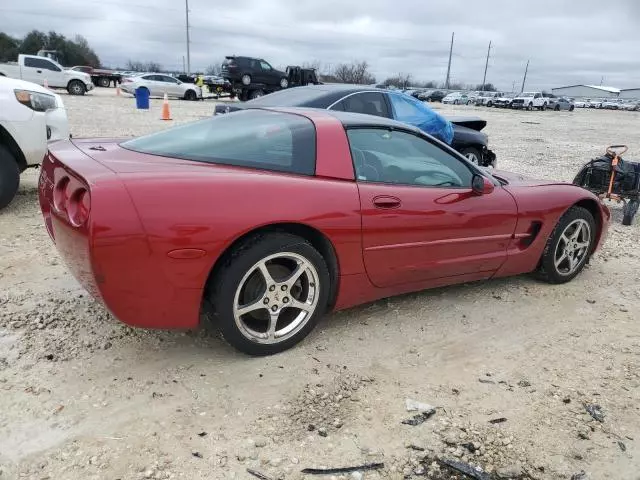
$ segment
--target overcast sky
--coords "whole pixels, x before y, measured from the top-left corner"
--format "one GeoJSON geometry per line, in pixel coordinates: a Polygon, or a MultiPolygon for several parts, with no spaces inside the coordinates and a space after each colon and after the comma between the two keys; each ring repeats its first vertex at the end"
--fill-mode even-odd
{"type": "MultiPolygon", "coordinates": [[[[379,81],[398,73],[411,73],[415,79],[444,82],[446,73],[451,35],[455,31],[451,80],[477,84],[482,82],[488,43],[493,41],[487,79],[503,90],[519,89],[527,60],[531,60],[526,89],[540,89],[576,84],[601,84],[621,88],[640,87],[640,32],[640,0],[450,0],[437,2],[424,0],[239,0],[229,1],[189,0],[191,27],[191,70],[200,70],[230,54],[263,57],[276,67],[318,60],[325,66],[355,60],[367,60],[379,81]]],[[[31,29],[54,30],[70,37],[84,35],[106,66],[123,66],[127,60],[157,61],[167,69],[181,70],[183,57],[186,53],[184,0],[22,0],[6,0],[0,4],[0,30],[21,37],[31,29]]]]}

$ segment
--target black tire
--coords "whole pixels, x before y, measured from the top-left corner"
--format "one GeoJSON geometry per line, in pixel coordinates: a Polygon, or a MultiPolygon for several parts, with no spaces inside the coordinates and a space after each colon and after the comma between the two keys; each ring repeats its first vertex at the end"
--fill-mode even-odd
{"type": "Polygon", "coordinates": [[[488,107],[492,107],[493,104],[491,100],[489,100],[486,105],[488,107]]]}
{"type": "Polygon", "coordinates": [[[460,153],[466,157],[469,161],[475,164],[475,165],[482,166],[482,156],[480,152],[477,148],[472,147],[468,147],[463,149],[460,153]],[[477,163],[471,158],[468,157],[473,156],[477,159],[477,163]]]}
{"type": "Polygon", "coordinates": [[[251,84],[252,80],[251,76],[249,74],[245,74],[241,76],[241,81],[243,85],[247,86],[251,84]]]}
{"type": "Polygon", "coordinates": [[[565,212],[558,222],[548,239],[537,271],[538,278],[549,283],[556,284],[562,284],[570,281],[581,272],[588,260],[593,250],[596,234],[596,223],[591,213],[583,207],[573,206],[565,212]],[[561,240],[562,235],[567,227],[577,220],[583,220],[589,225],[590,231],[589,246],[587,247],[586,254],[581,258],[574,271],[567,274],[562,274],[555,265],[555,256],[557,248],[561,240]]]}
{"type": "Polygon", "coordinates": [[[557,105],[554,107],[554,111],[560,111],[560,107],[561,106],[557,105]]]}
{"type": "Polygon", "coordinates": [[[260,97],[265,95],[263,94],[265,94],[263,90],[258,89],[252,91],[249,96],[251,100],[252,99],[258,98],[260,97]]]}
{"type": "Polygon", "coordinates": [[[198,99],[198,95],[197,95],[196,91],[190,89],[186,91],[184,96],[185,100],[192,101],[194,101],[198,99]]]}
{"type": "Polygon", "coordinates": [[[528,108],[526,108],[530,111],[532,111],[534,107],[533,108],[533,103],[529,103],[528,108]]]}
{"type": "Polygon", "coordinates": [[[571,105],[569,109],[570,112],[574,111],[575,107],[574,105],[571,105]]]}
{"type": "Polygon", "coordinates": [[[86,87],[83,82],[82,82],[78,80],[72,80],[68,83],[67,90],[70,95],[84,95],[86,92],[86,87]]]}
{"type": "Polygon", "coordinates": [[[0,145],[0,210],[9,205],[15,196],[19,187],[20,179],[20,172],[17,161],[11,153],[4,146],[0,145]]]}
{"type": "Polygon", "coordinates": [[[288,88],[289,84],[288,79],[284,77],[282,79],[281,77],[279,84],[282,89],[284,89],[288,88]]]}
{"type": "Polygon", "coordinates": [[[470,100],[469,99],[466,103],[467,106],[471,105],[472,101],[470,100]]]}
{"type": "Polygon", "coordinates": [[[456,98],[453,102],[454,105],[458,105],[459,103],[459,102],[456,98]]]}
{"type": "Polygon", "coordinates": [[[235,348],[247,354],[255,356],[271,355],[290,348],[305,338],[315,326],[326,310],[331,289],[329,272],[325,259],[308,241],[300,237],[286,233],[275,232],[254,236],[234,250],[226,259],[207,289],[207,299],[210,304],[210,318],[213,323],[213,327],[218,329],[226,341],[235,348]],[[275,343],[260,343],[247,337],[236,323],[234,312],[234,305],[236,292],[244,278],[258,262],[272,255],[286,252],[299,255],[316,269],[318,281],[318,296],[316,306],[309,318],[302,324],[296,333],[282,341],[275,343]]]}
{"type": "Polygon", "coordinates": [[[633,222],[633,220],[638,211],[640,204],[640,200],[630,200],[632,201],[626,202],[623,208],[623,217],[622,224],[625,226],[630,226],[633,222]]]}
{"type": "Polygon", "coordinates": [[[110,87],[111,81],[108,77],[99,77],[97,84],[101,87],[107,88],[110,87]]]}
{"type": "Polygon", "coordinates": [[[545,102],[540,108],[541,111],[545,111],[547,107],[547,105],[545,102]]]}

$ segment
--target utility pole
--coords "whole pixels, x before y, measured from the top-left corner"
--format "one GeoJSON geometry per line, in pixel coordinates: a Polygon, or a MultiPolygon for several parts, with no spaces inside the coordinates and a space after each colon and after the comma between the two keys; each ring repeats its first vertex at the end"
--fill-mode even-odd
{"type": "Polygon", "coordinates": [[[183,71],[186,75],[186,68],[185,57],[183,54],[182,58],[183,62],[182,61],[183,65],[183,71]]]}
{"type": "Polygon", "coordinates": [[[523,80],[522,85],[521,93],[522,92],[524,91],[527,74],[528,72],[529,61],[528,59],[526,66],[523,80]]]}
{"type": "Polygon", "coordinates": [[[514,80],[512,84],[512,91],[510,92],[515,93],[515,85],[516,81],[514,80]]]}
{"type": "Polygon", "coordinates": [[[604,78],[603,76],[601,77],[600,86],[602,86],[604,78]]]}
{"type": "Polygon", "coordinates": [[[191,74],[190,69],[190,45],[189,22],[189,13],[188,0],[185,0],[186,18],[186,35],[187,57],[187,67],[186,74],[189,75],[191,74]]]}
{"type": "Polygon", "coordinates": [[[450,50],[449,55],[448,65],[446,78],[445,85],[445,89],[447,90],[449,89],[450,75],[450,70],[452,57],[452,53],[454,40],[455,31],[452,34],[450,50]]]}
{"type": "Polygon", "coordinates": [[[482,87],[482,91],[484,91],[485,90],[486,78],[488,66],[489,59],[490,55],[491,46],[491,42],[490,40],[487,54],[485,67],[483,80],[482,87]]]}

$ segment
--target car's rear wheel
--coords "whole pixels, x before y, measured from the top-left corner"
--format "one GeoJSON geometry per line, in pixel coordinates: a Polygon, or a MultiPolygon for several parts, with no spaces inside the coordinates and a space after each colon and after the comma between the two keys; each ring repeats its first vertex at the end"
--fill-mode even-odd
{"type": "Polygon", "coordinates": [[[109,87],[111,83],[111,80],[107,77],[100,77],[98,80],[98,85],[105,88],[109,87]]]}
{"type": "Polygon", "coordinates": [[[623,208],[623,216],[622,225],[628,226],[632,224],[634,218],[638,211],[640,204],[640,200],[636,199],[637,200],[633,200],[626,202],[623,208]]]}
{"type": "Polygon", "coordinates": [[[86,87],[85,86],[81,81],[77,80],[71,80],[67,86],[67,90],[70,95],[84,95],[86,91],[86,87]]]}
{"type": "Polygon", "coordinates": [[[591,213],[585,208],[574,206],[569,209],[560,219],[547,241],[537,273],[540,278],[550,283],[558,284],[567,282],[571,280],[582,271],[592,251],[596,234],[596,223],[591,213]]]}
{"type": "Polygon", "coordinates": [[[250,85],[252,80],[250,75],[246,74],[243,74],[245,75],[242,75],[241,80],[242,84],[246,86],[250,85]]]}
{"type": "Polygon", "coordinates": [[[575,107],[576,106],[572,105],[569,107],[569,111],[571,112],[574,111],[575,107]]]}
{"type": "Polygon", "coordinates": [[[554,111],[560,111],[560,107],[561,106],[557,105],[554,107],[554,111]]]}
{"type": "Polygon", "coordinates": [[[288,79],[284,77],[280,79],[280,86],[283,90],[284,89],[288,88],[289,84],[288,79]]]}
{"type": "Polygon", "coordinates": [[[250,355],[268,355],[283,351],[298,343],[309,334],[326,310],[330,288],[330,277],[327,265],[321,254],[305,239],[286,233],[271,233],[254,237],[239,247],[230,255],[213,280],[208,297],[212,310],[212,320],[227,342],[239,350],[250,355]]]}
{"type": "Polygon", "coordinates": [[[481,161],[482,157],[478,149],[472,147],[468,147],[464,149],[463,149],[461,153],[472,163],[479,166],[481,165],[481,161]]]}
{"type": "Polygon", "coordinates": [[[469,105],[471,105],[472,101],[470,100],[469,99],[466,103],[467,107],[469,105]]]}
{"type": "Polygon", "coordinates": [[[458,105],[459,101],[457,99],[453,101],[454,106],[455,105],[458,105]]]}
{"type": "Polygon", "coordinates": [[[20,171],[16,160],[14,157],[4,146],[0,145],[0,209],[2,209],[9,205],[15,196],[19,187],[20,179],[20,171]]]}
{"type": "Polygon", "coordinates": [[[263,90],[258,89],[251,92],[250,97],[250,99],[253,99],[261,97],[265,94],[263,90]]]}
{"type": "Polygon", "coordinates": [[[492,101],[490,100],[489,100],[486,105],[488,107],[492,107],[493,105],[492,101]]]}
{"type": "Polygon", "coordinates": [[[198,97],[196,92],[193,90],[190,89],[185,92],[185,97],[184,95],[185,100],[193,101],[197,100],[198,97]]]}

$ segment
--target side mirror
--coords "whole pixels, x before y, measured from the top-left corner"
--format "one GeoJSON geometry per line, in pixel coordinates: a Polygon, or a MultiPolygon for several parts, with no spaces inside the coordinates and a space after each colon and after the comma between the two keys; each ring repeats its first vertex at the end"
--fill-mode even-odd
{"type": "Polygon", "coordinates": [[[473,176],[472,183],[472,190],[474,194],[479,195],[484,195],[492,193],[494,189],[494,185],[489,179],[477,174],[473,176]]]}

